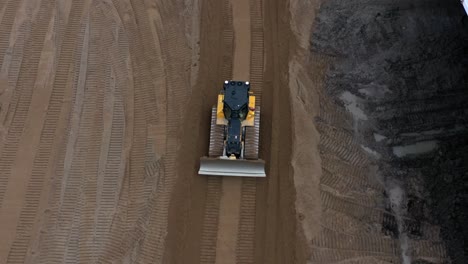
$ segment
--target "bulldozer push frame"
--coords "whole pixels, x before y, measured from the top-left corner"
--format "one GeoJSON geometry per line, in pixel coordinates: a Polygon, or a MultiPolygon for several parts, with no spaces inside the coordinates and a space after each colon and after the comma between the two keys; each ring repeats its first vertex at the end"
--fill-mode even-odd
{"type": "Polygon", "coordinates": [[[222,176],[261,177],[266,177],[265,170],[265,162],[259,158],[260,124],[260,107],[255,105],[255,96],[250,89],[250,83],[247,81],[226,80],[218,96],[217,104],[212,107],[210,132],[209,151],[208,156],[200,158],[200,164],[199,175],[222,176]]]}

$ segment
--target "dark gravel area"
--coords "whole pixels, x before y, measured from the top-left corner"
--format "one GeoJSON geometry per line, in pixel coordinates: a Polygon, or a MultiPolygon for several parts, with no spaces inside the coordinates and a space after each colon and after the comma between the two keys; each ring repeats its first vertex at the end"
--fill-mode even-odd
{"type": "MultiPolygon", "coordinates": [[[[405,207],[407,216],[418,221],[441,226],[441,239],[445,242],[448,253],[453,263],[468,263],[468,103],[468,19],[459,0],[416,1],[404,0],[378,0],[374,1],[356,0],[330,0],[323,3],[315,23],[311,52],[328,55],[334,60],[327,74],[326,91],[342,108],[350,105],[363,111],[355,115],[355,135],[365,146],[379,153],[379,170],[388,182],[399,182],[406,192],[405,207]]],[[[406,230],[411,239],[421,239],[425,236],[418,231],[418,225],[413,222],[406,230]]]]}

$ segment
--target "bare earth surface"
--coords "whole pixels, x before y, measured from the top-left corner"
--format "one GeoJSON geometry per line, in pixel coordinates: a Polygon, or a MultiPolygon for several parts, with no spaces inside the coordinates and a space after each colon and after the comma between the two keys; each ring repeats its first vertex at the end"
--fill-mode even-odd
{"type": "Polygon", "coordinates": [[[26,1],[2,1],[0,56],[2,60],[1,83],[1,120],[2,124],[0,177],[1,229],[0,263],[89,263],[115,261],[148,263],[162,260],[165,241],[169,200],[175,177],[176,151],[180,119],[185,109],[184,105],[191,90],[192,59],[191,48],[197,42],[188,42],[187,37],[191,35],[191,7],[176,2],[169,4],[138,1],[26,1]]]}
{"type": "MultiPolygon", "coordinates": [[[[457,248],[447,251],[446,244],[458,241],[452,229],[441,235],[441,224],[453,224],[458,218],[419,217],[415,201],[430,201],[423,181],[395,179],[391,175],[429,175],[431,143],[423,145],[424,159],[417,159],[418,168],[409,166],[414,160],[394,159],[420,149],[419,141],[447,140],[455,145],[455,136],[466,139],[466,127],[451,127],[452,137],[436,137],[421,130],[433,131],[441,128],[435,120],[452,116],[449,99],[457,102],[459,114],[465,115],[466,92],[457,89],[449,90],[441,107],[431,105],[434,114],[414,115],[412,122],[421,126],[409,128],[403,120],[394,126],[374,125],[392,118],[372,111],[391,82],[419,63],[411,59],[412,50],[398,66],[404,70],[384,79],[377,70],[362,77],[357,69],[373,68],[375,62],[366,60],[385,48],[394,52],[383,56],[388,61],[397,56],[403,37],[412,38],[391,27],[400,9],[407,10],[417,7],[438,10],[438,4],[378,3],[359,13],[366,1],[355,1],[349,6],[339,1],[303,0],[122,0],[0,0],[0,263],[389,263],[445,263],[455,256],[462,260],[464,256],[457,248]],[[249,80],[262,110],[260,157],[266,161],[266,179],[206,177],[198,175],[199,158],[208,152],[210,113],[223,81],[229,79],[249,80]],[[378,13],[380,27],[367,28],[370,14],[378,13]],[[380,39],[365,30],[383,35],[380,45],[361,48],[380,39]],[[368,33],[364,38],[352,30],[355,24],[368,33]],[[398,143],[417,131],[416,139],[398,143]],[[384,139],[394,139],[386,145],[377,145],[384,139]],[[395,134],[393,129],[399,125],[405,128],[395,134]],[[361,86],[348,88],[348,82],[361,86]]],[[[431,16],[444,21],[436,38],[451,38],[443,33],[457,23],[443,19],[454,11],[450,8],[442,15],[431,16]]],[[[406,83],[395,94],[421,100],[432,99],[404,92],[414,87],[406,83]]],[[[436,201],[424,208],[424,215],[441,214],[442,205],[436,201]]],[[[416,113],[410,100],[402,105],[397,118],[416,113]]],[[[455,88],[465,80],[460,69],[451,76],[455,88]]],[[[441,55],[446,68],[464,68],[441,55]]],[[[419,26],[422,31],[431,29],[414,20],[397,23],[419,26]]],[[[428,78],[427,86],[439,87],[439,80],[428,78]]],[[[439,153],[440,164],[451,165],[447,158],[439,153]]],[[[457,47],[455,54],[462,55],[467,46],[457,47]]],[[[461,42],[467,35],[459,35],[454,39],[461,42]]],[[[458,162],[456,172],[466,169],[458,162]]],[[[449,143],[441,148],[449,154],[449,143]]],[[[438,51],[444,45],[433,45],[438,51]]]]}

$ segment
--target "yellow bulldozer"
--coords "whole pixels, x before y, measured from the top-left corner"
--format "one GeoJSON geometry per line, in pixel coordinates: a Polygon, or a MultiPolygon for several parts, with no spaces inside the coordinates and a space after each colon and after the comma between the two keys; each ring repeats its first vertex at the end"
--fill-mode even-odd
{"type": "Polygon", "coordinates": [[[225,80],[223,88],[218,95],[217,105],[214,105],[212,109],[210,135],[209,150],[208,157],[202,157],[200,160],[200,168],[198,174],[203,175],[228,176],[255,177],[265,177],[265,162],[259,158],[260,111],[260,107],[255,105],[255,97],[250,89],[250,83],[246,81],[225,80]]]}

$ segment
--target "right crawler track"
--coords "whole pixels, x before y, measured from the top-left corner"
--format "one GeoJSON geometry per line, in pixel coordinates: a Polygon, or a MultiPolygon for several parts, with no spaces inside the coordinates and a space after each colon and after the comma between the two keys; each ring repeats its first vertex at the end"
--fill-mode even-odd
{"type": "Polygon", "coordinates": [[[254,126],[252,127],[247,127],[246,129],[245,144],[245,152],[244,154],[246,159],[258,159],[258,153],[259,145],[260,137],[259,139],[260,129],[260,108],[261,107],[257,106],[255,112],[254,126]]]}

